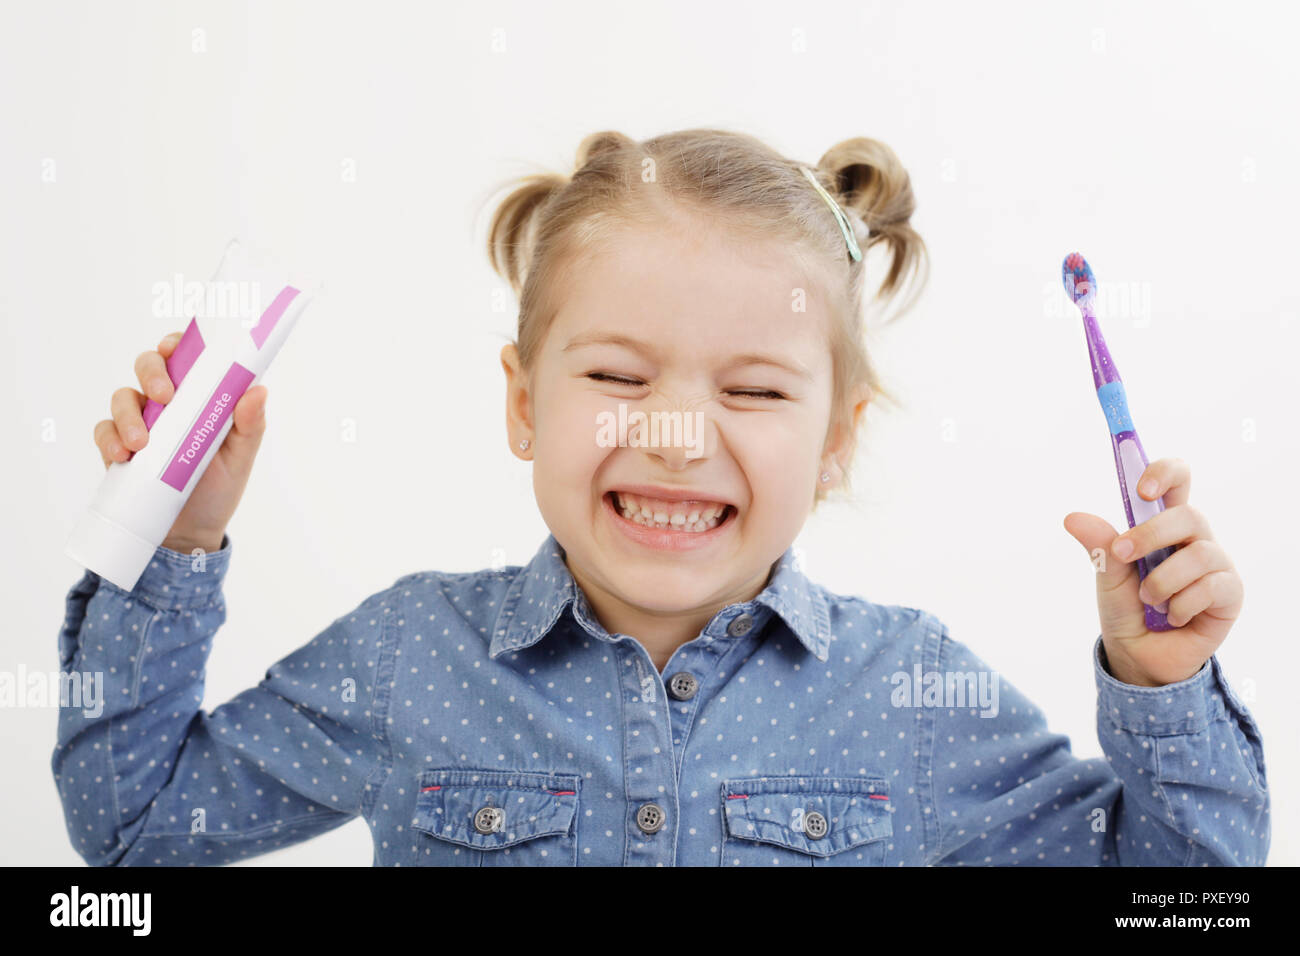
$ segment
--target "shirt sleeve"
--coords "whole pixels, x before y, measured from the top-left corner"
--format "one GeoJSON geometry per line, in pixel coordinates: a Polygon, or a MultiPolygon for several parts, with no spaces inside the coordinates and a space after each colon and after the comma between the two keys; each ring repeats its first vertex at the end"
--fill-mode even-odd
{"type": "Polygon", "coordinates": [[[393,662],[383,651],[388,592],[375,593],[351,613],[338,618],[306,645],[269,668],[263,681],[208,713],[201,711],[205,670],[213,637],[226,617],[222,586],[232,552],[228,535],[218,551],[192,557],[160,546],[131,593],[87,571],[68,593],[59,644],[60,667],[70,693],[62,698],[52,767],[72,845],[90,865],[215,865],[250,857],[308,839],[367,812],[391,761],[377,688],[388,686],[380,671],[393,662]]]}
{"type": "Polygon", "coordinates": [[[936,621],[940,636],[937,655],[939,675],[987,675],[996,706],[932,707],[933,735],[928,777],[935,817],[927,841],[933,849],[927,862],[936,865],[1003,865],[1216,866],[1264,865],[1270,841],[1269,804],[1260,731],[1249,713],[1229,687],[1216,657],[1187,680],[1158,687],[1140,687],[1119,681],[1106,670],[1100,635],[1091,653],[1098,691],[1097,732],[1105,760],[1074,758],[1067,736],[1050,732],[1039,709],[936,621]]]}

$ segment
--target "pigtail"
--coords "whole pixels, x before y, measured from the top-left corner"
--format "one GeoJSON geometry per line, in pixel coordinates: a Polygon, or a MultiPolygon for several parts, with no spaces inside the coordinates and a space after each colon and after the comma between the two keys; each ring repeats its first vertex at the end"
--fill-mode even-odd
{"type": "Polygon", "coordinates": [[[818,168],[832,183],[831,191],[852,222],[855,215],[865,226],[868,233],[863,252],[884,241],[891,251],[890,266],[876,294],[877,299],[888,299],[894,296],[910,274],[919,274],[919,279],[913,283],[913,294],[889,321],[897,319],[914,304],[928,276],[929,256],[924,242],[910,223],[916,204],[908,173],[895,153],[888,145],[873,139],[859,137],[843,141],[830,148],[818,162],[818,168]]]}
{"type": "Polygon", "coordinates": [[[566,177],[553,173],[531,174],[518,180],[516,188],[502,201],[493,214],[487,236],[487,252],[492,268],[510,285],[517,298],[521,293],[531,260],[536,236],[536,227],[540,211],[551,197],[567,183],[566,177]]]}
{"type": "Polygon", "coordinates": [[[577,151],[573,178],[550,172],[529,175],[510,182],[516,187],[501,202],[493,214],[487,236],[488,257],[494,271],[509,283],[515,295],[520,297],[537,250],[538,224],[543,219],[542,211],[555,196],[591,165],[603,165],[600,159],[637,145],[635,141],[616,131],[602,131],[588,135],[582,140],[577,151]]]}

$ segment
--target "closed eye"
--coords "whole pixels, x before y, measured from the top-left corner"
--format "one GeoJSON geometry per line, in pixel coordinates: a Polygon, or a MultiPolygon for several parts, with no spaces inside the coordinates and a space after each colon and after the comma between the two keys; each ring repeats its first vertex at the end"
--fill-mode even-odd
{"type": "MultiPolygon", "coordinates": [[[[584,376],[590,379],[628,387],[644,387],[646,383],[630,378],[599,372],[592,372],[584,376]]],[[[728,390],[727,394],[739,397],[767,400],[785,400],[786,396],[773,390],[765,390],[757,389],[751,390],[738,389],[734,390],[728,390]]]]}
{"type": "Polygon", "coordinates": [[[599,381],[604,381],[616,384],[634,387],[639,387],[645,384],[639,381],[619,376],[611,375],[607,373],[594,372],[586,374],[588,378],[599,381]]]}
{"type": "Polygon", "coordinates": [[[780,393],[770,390],[732,390],[727,393],[733,395],[742,397],[764,399],[783,399],[786,397],[780,393]]]}

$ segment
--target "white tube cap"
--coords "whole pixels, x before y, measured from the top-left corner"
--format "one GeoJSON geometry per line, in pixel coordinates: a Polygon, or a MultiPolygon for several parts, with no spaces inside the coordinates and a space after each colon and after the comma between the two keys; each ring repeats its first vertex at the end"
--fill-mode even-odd
{"type": "Polygon", "coordinates": [[[156,546],[103,516],[93,509],[88,509],[73,530],[65,546],[65,553],[88,569],[128,592],[132,591],[156,551],[156,546]]]}

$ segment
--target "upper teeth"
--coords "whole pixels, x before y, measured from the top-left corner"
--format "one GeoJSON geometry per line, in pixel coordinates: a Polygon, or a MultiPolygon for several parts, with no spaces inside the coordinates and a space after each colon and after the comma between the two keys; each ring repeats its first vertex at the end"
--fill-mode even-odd
{"type": "Polygon", "coordinates": [[[614,492],[615,504],[626,519],[652,527],[671,527],[682,530],[699,532],[715,527],[727,507],[725,503],[693,500],[685,501],[670,501],[631,494],[626,492],[614,492]]]}

